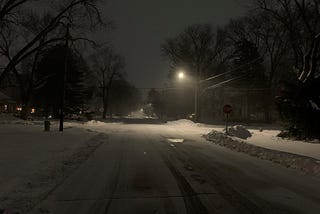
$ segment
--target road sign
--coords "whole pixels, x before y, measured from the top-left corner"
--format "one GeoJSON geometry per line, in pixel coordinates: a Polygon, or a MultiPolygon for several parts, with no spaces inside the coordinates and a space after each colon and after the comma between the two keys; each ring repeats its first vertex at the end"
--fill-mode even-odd
{"type": "Polygon", "coordinates": [[[225,129],[227,135],[228,133],[228,117],[229,115],[232,111],[232,106],[228,104],[227,104],[223,106],[223,111],[226,115],[226,128],[225,129]]]}
{"type": "Polygon", "coordinates": [[[228,114],[232,112],[232,106],[228,104],[227,104],[223,106],[223,112],[226,114],[228,114]]]}

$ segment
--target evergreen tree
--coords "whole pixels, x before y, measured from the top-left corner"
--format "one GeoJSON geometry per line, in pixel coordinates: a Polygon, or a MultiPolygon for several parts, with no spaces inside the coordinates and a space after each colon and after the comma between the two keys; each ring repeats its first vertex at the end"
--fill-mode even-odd
{"type": "Polygon", "coordinates": [[[301,84],[301,82],[293,82],[283,81],[281,84],[280,93],[276,100],[279,112],[281,117],[284,122],[285,127],[287,131],[282,133],[282,136],[287,137],[293,137],[299,139],[320,138],[320,134],[319,130],[320,124],[320,78],[315,78],[314,80],[310,81],[306,84],[301,84]]]}
{"type": "Polygon", "coordinates": [[[236,70],[237,68],[236,76],[243,76],[242,80],[238,82],[238,86],[247,88],[260,87],[265,87],[267,83],[267,79],[264,72],[263,60],[261,56],[257,47],[251,42],[245,39],[243,39],[235,43],[235,47],[233,64],[236,70]]]}
{"type": "Polygon", "coordinates": [[[153,112],[160,118],[163,116],[164,112],[164,105],[161,94],[157,90],[153,89],[152,89],[148,92],[147,99],[147,104],[151,104],[153,112]]]}
{"type": "Polygon", "coordinates": [[[112,82],[110,89],[110,97],[109,101],[110,103],[110,107],[107,112],[111,115],[124,116],[128,115],[129,113],[136,110],[141,102],[141,99],[140,94],[138,90],[134,85],[130,84],[127,80],[123,79],[117,79],[112,82]]]}
{"type": "Polygon", "coordinates": [[[65,80],[64,87],[65,113],[75,113],[80,111],[84,104],[86,96],[86,89],[84,84],[85,76],[88,68],[82,57],[70,49],[65,49],[67,48],[61,44],[45,50],[37,67],[36,74],[36,82],[40,85],[37,89],[36,97],[37,103],[40,107],[44,108],[45,112],[52,112],[56,115],[58,115],[61,100],[63,84],[63,79],[65,80]]]}

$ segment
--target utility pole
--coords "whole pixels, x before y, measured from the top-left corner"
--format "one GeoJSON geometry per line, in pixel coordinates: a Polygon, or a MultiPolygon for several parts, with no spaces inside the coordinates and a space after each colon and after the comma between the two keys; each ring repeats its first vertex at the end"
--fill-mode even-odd
{"type": "Polygon", "coordinates": [[[66,77],[68,65],[68,56],[69,40],[70,34],[69,30],[70,26],[71,25],[67,24],[65,40],[65,59],[64,68],[62,72],[61,73],[61,86],[60,105],[60,116],[59,131],[62,132],[63,132],[64,126],[63,128],[64,118],[64,111],[65,93],[65,87],[66,77]]]}
{"type": "Polygon", "coordinates": [[[195,98],[194,109],[195,118],[194,122],[199,122],[199,86],[201,82],[200,79],[201,69],[198,64],[196,69],[195,86],[195,96],[194,94],[195,98]]]}
{"type": "Polygon", "coordinates": [[[195,113],[194,118],[195,116],[194,121],[194,122],[198,122],[199,117],[198,112],[198,89],[199,85],[198,76],[197,74],[195,85],[195,91],[194,98],[195,96],[194,101],[195,99],[194,104],[194,115],[195,113]]]}

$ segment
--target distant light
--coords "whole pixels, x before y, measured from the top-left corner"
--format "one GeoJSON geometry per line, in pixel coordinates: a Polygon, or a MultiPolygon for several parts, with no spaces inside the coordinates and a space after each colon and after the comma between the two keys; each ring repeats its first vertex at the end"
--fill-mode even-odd
{"type": "Polygon", "coordinates": [[[17,107],[17,111],[22,111],[22,107],[17,107]]]}
{"type": "Polygon", "coordinates": [[[181,70],[178,74],[178,78],[181,79],[183,79],[185,76],[184,72],[182,71],[181,70]]]}
{"type": "Polygon", "coordinates": [[[34,114],[36,110],[33,108],[31,110],[32,115],[33,114],[34,114]]]}

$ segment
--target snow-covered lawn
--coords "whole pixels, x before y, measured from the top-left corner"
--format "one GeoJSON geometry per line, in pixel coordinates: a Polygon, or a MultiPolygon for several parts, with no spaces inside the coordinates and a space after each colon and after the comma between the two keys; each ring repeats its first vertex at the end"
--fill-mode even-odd
{"type": "MultiPolygon", "coordinates": [[[[274,127],[267,127],[260,131],[259,128],[253,127],[255,128],[249,126],[248,129],[252,135],[250,138],[244,139],[233,137],[240,141],[273,150],[281,151],[300,155],[314,158],[320,160],[320,141],[318,140],[309,141],[309,142],[295,140],[285,139],[276,136],[281,132],[280,128],[274,127]]],[[[224,132],[224,126],[220,125],[220,126],[201,124],[194,124],[192,125],[191,121],[176,121],[171,123],[172,124],[178,125],[181,127],[191,127],[196,131],[200,133],[206,132],[206,134],[213,130],[220,132],[224,132]]]]}
{"type": "Polygon", "coordinates": [[[67,127],[63,133],[57,132],[57,125],[53,123],[52,132],[43,132],[43,125],[35,125],[31,123],[24,125],[22,121],[16,120],[14,124],[6,123],[0,123],[0,210],[5,210],[5,213],[22,213],[36,202],[46,196],[47,192],[60,182],[87,158],[102,142],[103,138],[96,133],[87,131],[83,129],[67,127]]]}
{"type": "Polygon", "coordinates": [[[318,141],[308,142],[291,140],[287,139],[283,139],[276,136],[281,132],[278,130],[265,130],[261,132],[259,130],[255,129],[250,129],[249,127],[249,131],[252,133],[252,137],[249,138],[243,141],[254,145],[274,150],[284,151],[285,152],[297,154],[314,158],[320,160],[320,142],[318,141]]]}

